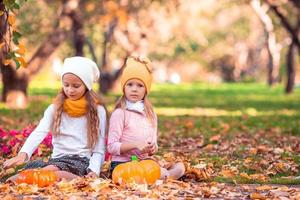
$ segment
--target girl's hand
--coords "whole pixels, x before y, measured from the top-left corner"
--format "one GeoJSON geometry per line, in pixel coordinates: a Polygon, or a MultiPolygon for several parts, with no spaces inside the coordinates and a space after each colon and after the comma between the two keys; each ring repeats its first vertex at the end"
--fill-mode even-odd
{"type": "Polygon", "coordinates": [[[152,156],[158,149],[158,148],[155,142],[153,142],[153,140],[150,136],[147,140],[148,145],[146,153],[147,151],[148,155],[148,156],[152,156]]]}
{"type": "Polygon", "coordinates": [[[147,152],[149,156],[153,155],[157,150],[157,148],[155,144],[153,142],[152,144],[148,144],[148,146],[146,150],[146,154],[147,152]]]}
{"type": "Polygon", "coordinates": [[[135,146],[136,146],[137,150],[138,149],[143,153],[147,153],[148,152],[149,144],[146,142],[137,142],[135,146]]]}
{"type": "Polygon", "coordinates": [[[157,148],[156,150],[156,145],[153,143],[147,142],[143,143],[145,142],[139,142],[137,143],[137,147],[142,153],[146,153],[151,156],[152,155],[156,152],[157,148]]]}
{"type": "Polygon", "coordinates": [[[20,153],[16,156],[10,159],[6,160],[3,164],[3,168],[9,168],[13,166],[19,165],[24,163],[28,157],[26,153],[24,152],[22,152],[20,153]]]}

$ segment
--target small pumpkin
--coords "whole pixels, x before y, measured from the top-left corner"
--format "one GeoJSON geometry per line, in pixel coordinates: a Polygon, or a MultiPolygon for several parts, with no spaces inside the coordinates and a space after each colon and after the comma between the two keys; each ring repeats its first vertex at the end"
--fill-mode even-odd
{"type": "Polygon", "coordinates": [[[143,160],[138,163],[141,165],[145,172],[144,175],[145,178],[147,183],[150,184],[150,185],[155,183],[157,179],[159,179],[161,175],[160,168],[160,166],[153,160],[143,160]]]}
{"type": "Polygon", "coordinates": [[[112,177],[114,183],[122,184],[123,183],[136,183],[140,184],[145,183],[151,184],[155,183],[156,180],[160,178],[160,167],[155,161],[151,160],[145,160],[138,162],[138,160],[136,156],[132,156],[132,161],[121,164],[120,164],[113,170],[112,177]]]}
{"type": "Polygon", "coordinates": [[[54,171],[49,170],[37,169],[30,169],[20,172],[19,174],[16,181],[18,184],[23,183],[32,184],[36,184],[40,187],[43,187],[48,186],[52,184],[57,181],[57,177],[54,171]]]}

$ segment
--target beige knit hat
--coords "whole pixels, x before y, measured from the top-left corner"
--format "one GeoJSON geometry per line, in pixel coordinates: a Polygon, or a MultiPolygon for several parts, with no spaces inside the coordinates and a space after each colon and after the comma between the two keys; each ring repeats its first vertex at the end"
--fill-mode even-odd
{"type": "Polygon", "coordinates": [[[121,85],[122,91],[124,91],[124,87],[127,81],[131,79],[136,78],[142,81],[144,84],[146,88],[147,93],[149,93],[151,88],[152,78],[152,66],[151,62],[148,58],[144,57],[140,57],[132,56],[127,58],[125,67],[124,68],[121,77],[121,85]]]}

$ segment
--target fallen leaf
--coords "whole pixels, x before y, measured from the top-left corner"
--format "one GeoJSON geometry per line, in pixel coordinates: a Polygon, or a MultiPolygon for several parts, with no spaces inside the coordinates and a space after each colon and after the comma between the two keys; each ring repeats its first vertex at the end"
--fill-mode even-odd
{"type": "Polygon", "coordinates": [[[109,186],[111,182],[110,180],[98,179],[96,179],[96,180],[90,183],[91,188],[95,191],[97,192],[101,191],[101,190],[106,188],[109,187],[109,186]]]}
{"type": "Polygon", "coordinates": [[[256,155],[258,151],[257,148],[251,148],[249,151],[250,154],[252,155],[256,155]]]}
{"type": "Polygon", "coordinates": [[[228,169],[224,169],[220,172],[220,176],[221,175],[226,178],[232,178],[236,175],[234,171],[228,169]]]}
{"type": "Polygon", "coordinates": [[[240,175],[242,178],[246,178],[246,179],[250,180],[251,178],[247,173],[243,172],[244,173],[240,173],[240,175]]]}
{"type": "Polygon", "coordinates": [[[267,185],[263,185],[255,188],[257,189],[256,190],[260,191],[267,190],[271,190],[272,188],[272,186],[267,185]]]}
{"type": "Polygon", "coordinates": [[[193,120],[186,120],[184,124],[184,127],[187,129],[192,129],[196,126],[195,125],[193,120]]]}
{"type": "Polygon", "coordinates": [[[250,176],[252,180],[254,180],[264,182],[268,180],[269,178],[263,174],[251,174],[250,176]]]}
{"type": "Polygon", "coordinates": [[[250,193],[250,198],[253,199],[263,200],[267,198],[266,197],[258,193],[252,193],[251,195],[250,193]]]}
{"type": "Polygon", "coordinates": [[[217,134],[219,135],[215,135],[213,136],[208,140],[211,142],[218,142],[220,140],[221,136],[222,135],[217,134]]]}
{"type": "Polygon", "coordinates": [[[215,145],[213,144],[209,144],[203,148],[203,150],[208,151],[212,151],[214,149],[215,145]]]}
{"type": "Polygon", "coordinates": [[[163,157],[166,161],[171,162],[175,161],[176,159],[174,153],[170,152],[171,153],[167,153],[163,155],[163,157]]]}

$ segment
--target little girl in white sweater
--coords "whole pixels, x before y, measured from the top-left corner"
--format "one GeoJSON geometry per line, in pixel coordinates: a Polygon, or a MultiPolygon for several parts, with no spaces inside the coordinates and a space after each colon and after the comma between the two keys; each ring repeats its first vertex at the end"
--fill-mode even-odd
{"type": "MultiPolygon", "coordinates": [[[[62,70],[61,78],[62,84],[62,89],[55,99],[54,103],[49,106],[44,113],[43,117],[36,128],[27,139],[17,156],[5,161],[3,165],[6,168],[21,164],[29,160],[32,154],[51,130],[53,134],[52,144],[53,150],[51,157],[48,162],[39,160],[28,162],[23,169],[37,168],[41,168],[55,171],[58,178],[72,179],[81,176],[95,177],[99,175],[101,167],[104,161],[105,147],[106,111],[101,104],[92,88],[92,84],[98,80],[100,73],[96,64],[90,59],[83,57],[71,57],[65,59],[62,70]]],[[[16,181],[18,174],[8,180],[16,181]]]]}

